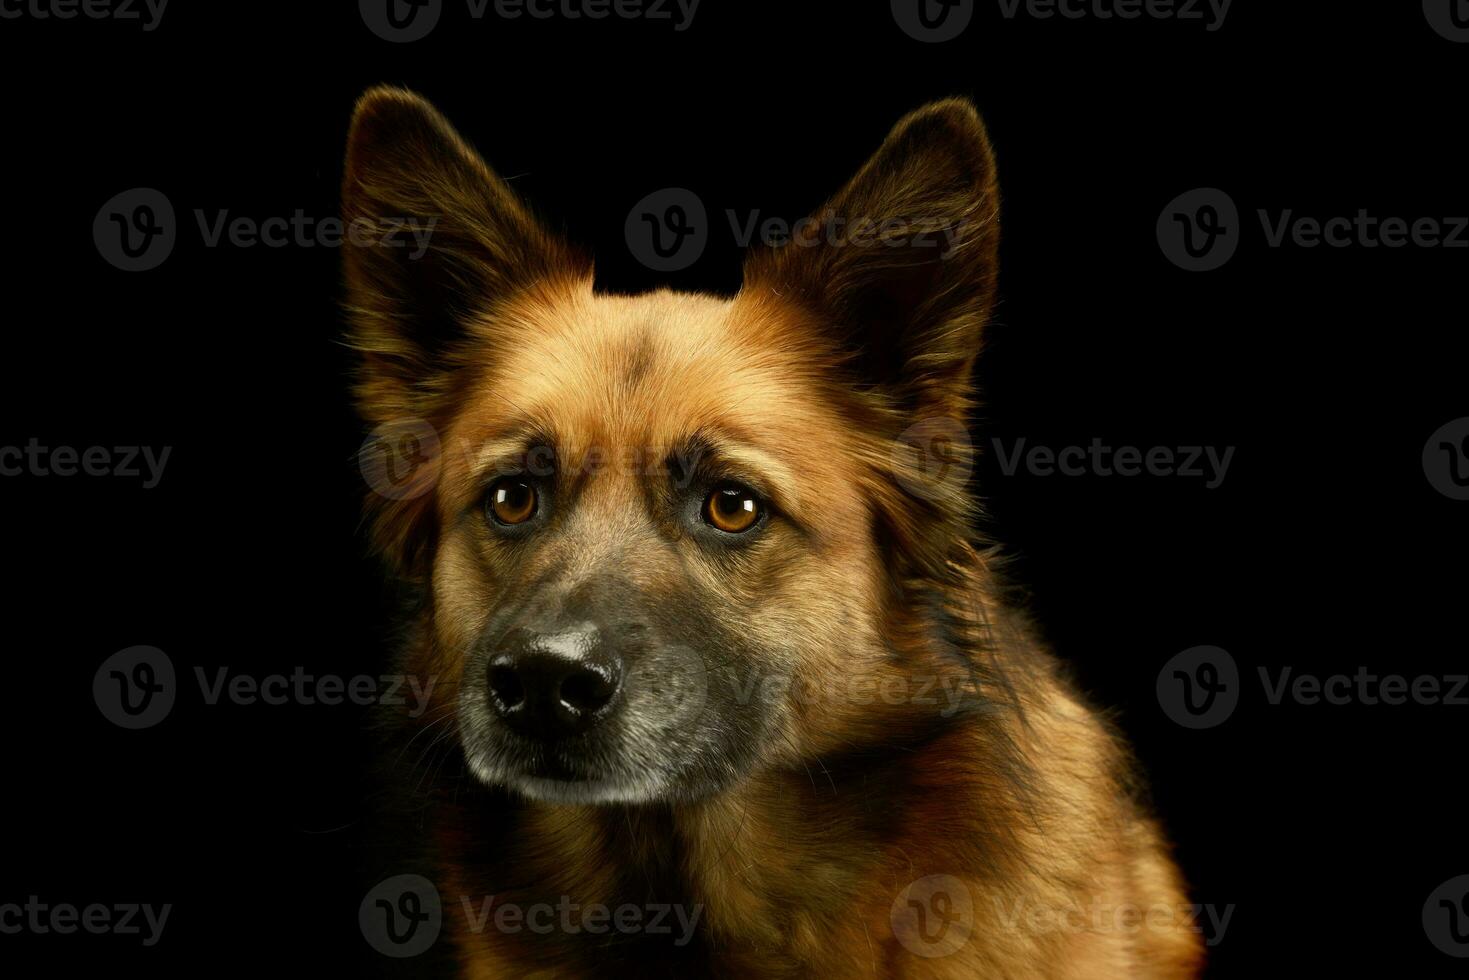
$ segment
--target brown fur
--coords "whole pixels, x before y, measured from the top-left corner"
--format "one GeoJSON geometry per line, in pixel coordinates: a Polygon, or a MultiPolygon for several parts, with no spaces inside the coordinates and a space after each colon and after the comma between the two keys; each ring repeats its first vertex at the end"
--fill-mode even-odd
{"type": "Polygon", "coordinates": [[[743,290],[733,299],[661,291],[634,297],[596,295],[588,263],[544,228],[430,106],[403,90],[373,89],[356,107],[343,192],[348,219],[436,216],[431,252],[417,266],[386,249],[348,248],[346,269],[353,344],[363,353],[357,404],[373,426],[424,419],[442,440],[433,492],[402,500],[370,498],[374,543],[417,600],[406,646],[407,670],[436,676],[435,706],[405,733],[433,740],[463,692],[464,658],[494,606],[550,580],[587,583],[611,567],[641,593],[737,626],[797,688],[839,693],[782,700],[751,761],[717,794],[625,804],[544,804],[480,786],[433,790],[428,820],[455,957],[464,977],[648,975],[994,978],[1195,977],[1201,960],[1199,936],[1187,927],[1093,919],[1095,909],[1184,905],[1183,888],[1156,825],[1140,808],[1127,749],[1079,698],[999,595],[992,554],[975,539],[969,488],[928,478],[897,440],[915,421],[967,419],[971,371],[995,291],[998,206],[993,156],[978,116],[962,99],[933,103],[904,119],[861,172],[820,213],[856,218],[939,219],[955,250],[940,261],[909,234],[897,247],[790,245],[751,257],[743,290]],[[699,437],[763,481],[780,513],[754,547],[710,558],[651,501],[646,472],[606,465],[585,478],[560,533],[534,549],[493,541],[472,517],[489,469],[530,434],[551,440],[565,463],[635,452],[648,460],[699,437]],[[653,938],[470,931],[459,904],[491,896],[519,902],[674,902],[703,906],[697,941],[676,949],[653,938]],[[934,874],[960,881],[968,896],[968,937],[946,956],[917,956],[901,931],[909,884],[934,874]],[[916,700],[852,697],[851,679],[913,691],[925,680],[978,687],[980,703],[947,718],[916,700]],[[1056,915],[1080,909],[1087,923],[1057,927],[1056,915]]]}

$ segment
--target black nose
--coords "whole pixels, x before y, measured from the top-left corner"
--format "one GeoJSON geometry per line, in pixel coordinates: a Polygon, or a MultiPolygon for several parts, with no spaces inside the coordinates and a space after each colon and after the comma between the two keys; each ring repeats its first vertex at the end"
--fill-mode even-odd
{"type": "Polygon", "coordinates": [[[557,738],[584,732],[606,716],[622,682],[622,662],[603,645],[600,631],[590,625],[550,634],[515,629],[503,639],[488,666],[488,690],[491,707],[515,731],[537,738],[557,738]]]}

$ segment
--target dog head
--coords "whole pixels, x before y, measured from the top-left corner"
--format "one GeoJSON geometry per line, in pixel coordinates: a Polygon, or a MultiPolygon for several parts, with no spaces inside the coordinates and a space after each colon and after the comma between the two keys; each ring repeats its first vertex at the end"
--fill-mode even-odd
{"type": "Polygon", "coordinates": [[[553,802],[691,800],[718,791],[759,765],[793,765],[847,739],[874,708],[830,692],[832,679],[942,670],[955,652],[923,624],[944,616],[914,584],[943,580],[970,525],[963,452],[969,376],[992,301],[998,224],[993,159],[977,113],[964,101],[937,102],[904,118],[861,171],[782,247],[751,254],[742,290],[733,299],[662,291],[633,297],[596,294],[590,262],[541,224],[431,106],[404,90],[373,89],[360,102],[351,128],[344,183],[347,300],[360,367],[357,401],[395,478],[369,496],[374,542],[399,574],[422,587],[426,627],[419,663],[442,674],[469,767],[483,781],[553,802]],[[422,253],[393,243],[394,228],[432,228],[422,253]]]}

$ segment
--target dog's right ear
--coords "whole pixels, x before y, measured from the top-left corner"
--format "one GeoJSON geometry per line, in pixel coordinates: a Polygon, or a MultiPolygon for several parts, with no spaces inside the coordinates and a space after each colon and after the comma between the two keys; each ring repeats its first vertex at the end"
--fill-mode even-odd
{"type": "Polygon", "coordinates": [[[819,316],[826,339],[847,358],[844,369],[855,386],[884,393],[909,421],[926,418],[965,419],[970,401],[970,377],[996,293],[1000,209],[995,160],[987,132],[972,102],[952,97],[926,105],[902,118],[870,159],[807,223],[807,231],[782,247],[753,250],[746,263],[745,293],[800,304],[819,316]]]}
{"type": "Polygon", "coordinates": [[[438,426],[448,410],[449,377],[468,355],[494,343],[486,328],[486,316],[517,291],[591,278],[591,263],[542,226],[504,182],[425,99],[401,88],[375,87],[358,101],[350,128],[342,190],[342,210],[347,232],[343,247],[350,340],[362,356],[356,391],[360,414],[374,425],[422,418],[438,426]]]}

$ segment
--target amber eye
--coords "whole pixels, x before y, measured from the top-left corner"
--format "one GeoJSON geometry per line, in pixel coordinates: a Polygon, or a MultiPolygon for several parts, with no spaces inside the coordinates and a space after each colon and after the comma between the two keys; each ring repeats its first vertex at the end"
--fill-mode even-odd
{"type": "Polygon", "coordinates": [[[745,532],[755,525],[761,515],[760,502],[753,492],[741,486],[731,485],[716,489],[711,492],[704,505],[705,521],[719,530],[732,534],[745,532]]]}
{"type": "Polygon", "coordinates": [[[499,480],[491,486],[488,497],[488,508],[495,521],[503,525],[518,525],[528,520],[535,514],[537,505],[537,495],[533,486],[525,480],[514,477],[507,477],[499,480]]]}

